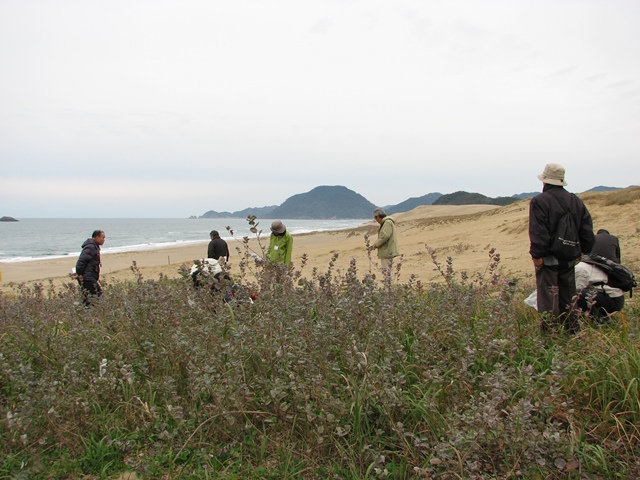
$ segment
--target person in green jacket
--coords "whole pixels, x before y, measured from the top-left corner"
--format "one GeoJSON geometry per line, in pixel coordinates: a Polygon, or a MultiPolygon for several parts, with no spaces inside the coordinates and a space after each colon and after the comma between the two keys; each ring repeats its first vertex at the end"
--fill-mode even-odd
{"type": "Polygon", "coordinates": [[[371,248],[378,250],[377,255],[381,262],[381,268],[391,270],[393,263],[393,258],[399,255],[397,241],[395,223],[394,219],[386,215],[383,209],[378,208],[373,211],[374,218],[380,226],[378,232],[378,238],[371,248]]]}
{"type": "Polygon", "coordinates": [[[293,238],[290,233],[286,231],[285,225],[281,221],[277,220],[272,222],[271,229],[270,242],[267,253],[267,257],[270,261],[288,266],[291,264],[291,260],[293,243],[293,238]]]}

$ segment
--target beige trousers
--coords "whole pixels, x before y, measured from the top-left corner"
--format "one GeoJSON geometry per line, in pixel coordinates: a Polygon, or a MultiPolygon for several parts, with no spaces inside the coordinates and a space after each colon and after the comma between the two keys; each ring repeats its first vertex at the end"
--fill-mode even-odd
{"type": "Polygon", "coordinates": [[[380,259],[381,263],[381,267],[383,270],[386,269],[390,271],[392,270],[393,262],[393,258],[382,258],[384,259],[380,259]]]}

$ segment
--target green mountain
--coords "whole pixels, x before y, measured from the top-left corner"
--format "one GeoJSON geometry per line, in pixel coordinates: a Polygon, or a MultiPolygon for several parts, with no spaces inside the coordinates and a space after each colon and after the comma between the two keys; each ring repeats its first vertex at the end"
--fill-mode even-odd
{"type": "Polygon", "coordinates": [[[443,195],[438,192],[434,192],[418,197],[413,197],[406,200],[396,205],[390,206],[385,207],[385,212],[390,215],[395,213],[402,212],[406,212],[411,210],[419,206],[431,205],[443,195]]]}
{"type": "Polygon", "coordinates": [[[597,186],[585,191],[588,192],[593,192],[612,191],[618,190],[622,189],[617,187],[601,186],[597,186]]]}
{"type": "MultiPolygon", "coordinates": [[[[376,206],[359,194],[343,186],[319,186],[306,193],[295,195],[289,198],[281,205],[248,208],[233,212],[219,212],[210,210],[198,217],[193,216],[189,218],[245,218],[249,215],[254,215],[259,218],[304,219],[320,219],[369,218],[376,206]]],[[[443,195],[437,192],[430,193],[419,197],[412,197],[396,205],[390,205],[383,207],[388,214],[408,211],[423,205],[449,205],[486,204],[504,206],[536,195],[540,192],[532,192],[517,194],[510,197],[499,197],[493,198],[477,193],[460,191],[443,195]]],[[[617,190],[620,188],[599,186],[587,191],[598,191],[617,190]]]]}
{"type": "Polygon", "coordinates": [[[298,194],[288,198],[283,204],[273,210],[270,215],[272,218],[293,219],[348,219],[371,218],[372,212],[377,207],[361,195],[343,186],[319,186],[306,193],[298,194]]]}
{"type": "Polygon", "coordinates": [[[480,204],[497,205],[504,206],[518,201],[518,198],[510,197],[499,197],[493,198],[477,193],[472,193],[460,191],[449,194],[441,195],[432,205],[457,205],[480,204]]]}
{"type": "Polygon", "coordinates": [[[520,200],[524,199],[531,198],[542,192],[539,191],[537,192],[525,192],[518,194],[516,194],[512,195],[512,197],[520,200]]]}

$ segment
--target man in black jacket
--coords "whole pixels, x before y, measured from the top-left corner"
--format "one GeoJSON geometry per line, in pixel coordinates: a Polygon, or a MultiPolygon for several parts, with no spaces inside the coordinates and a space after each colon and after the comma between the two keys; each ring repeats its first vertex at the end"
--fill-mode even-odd
{"type": "Polygon", "coordinates": [[[220,260],[220,257],[225,257],[223,262],[229,259],[229,251],[227,243],[222,239],[220,237],[218,231],[214,230],[210,232],[210,236],[211,240],[208,246],[208,251],[207,258],[212,258],[216,260],[220,260]]]}
{"type": "Polygon", "coordinates": [[[621,253],[619,241],[617,237],[610,234],[606,229],[599,229],[596,234],[595,239],[595,244],[591,253],[595,253],[615,262],[619,264],[621,263],[621,253]]]}
{"type": "Polygon", "coordinates": [[[92,237],[86,240],[82,245],[82,250],[76,264],[75,271],[78,281],[82,286],[84,297],[84,304],[90,307],[93,298],[98,297],[102,295],[102,289],[98,282],[99,281],[101,264],[100,253],[100,247],[104,244],[105,238],[105,232],[101,230],[96,230],[92,233],[92,237]]]}
{"type": "Polygon", "coordinates": [[[580,260],[581,255],[569,260],[556,258],[551,251],[560,219],[567,210],[573,217],[577,226],[580,251],[584,254],[590,253],[595,241],[591,217],[583,202],[575,195],[565,190],[565,168],[558,164],[552,163],[546,165],[543,173],[537,177],[543,182],[543,192],[532,198],[530,203],[529,222],[530,252],[536,272],[537,294],[537,304],[538,312],[543,314],[541,328],[543,333],[547,333],[553,324],[560,325],[569,333],[577,332],[579,327],[573,302],[576,292],[574,267],[580,260]]]}

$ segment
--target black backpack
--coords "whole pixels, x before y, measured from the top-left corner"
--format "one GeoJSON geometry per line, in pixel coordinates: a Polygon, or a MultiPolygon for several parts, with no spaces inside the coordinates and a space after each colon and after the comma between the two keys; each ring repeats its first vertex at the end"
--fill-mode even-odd
{"type": "Polygon", "coordinates": [[[560,260],[568,261],[577,259],[582,253],[575,216],[571,211],[564,208],[553,194],[552,195],[563,212],[558,221],[553,237],[553,241],[549,252],[555,257],[560,260]]]}
{"type": "Polygon", "coordinates": [[[625,267],[605,257],[594,253],[590,253],[582,258],[582,261],[589,264],[595,265],[606,273],[608,277],[607,285],[611,287],[620,289],[625,292],[630,292],[630,297],[632,297],[632,291],[634,287],[637,287],[637,282],[633,273],[625,267]]]}

